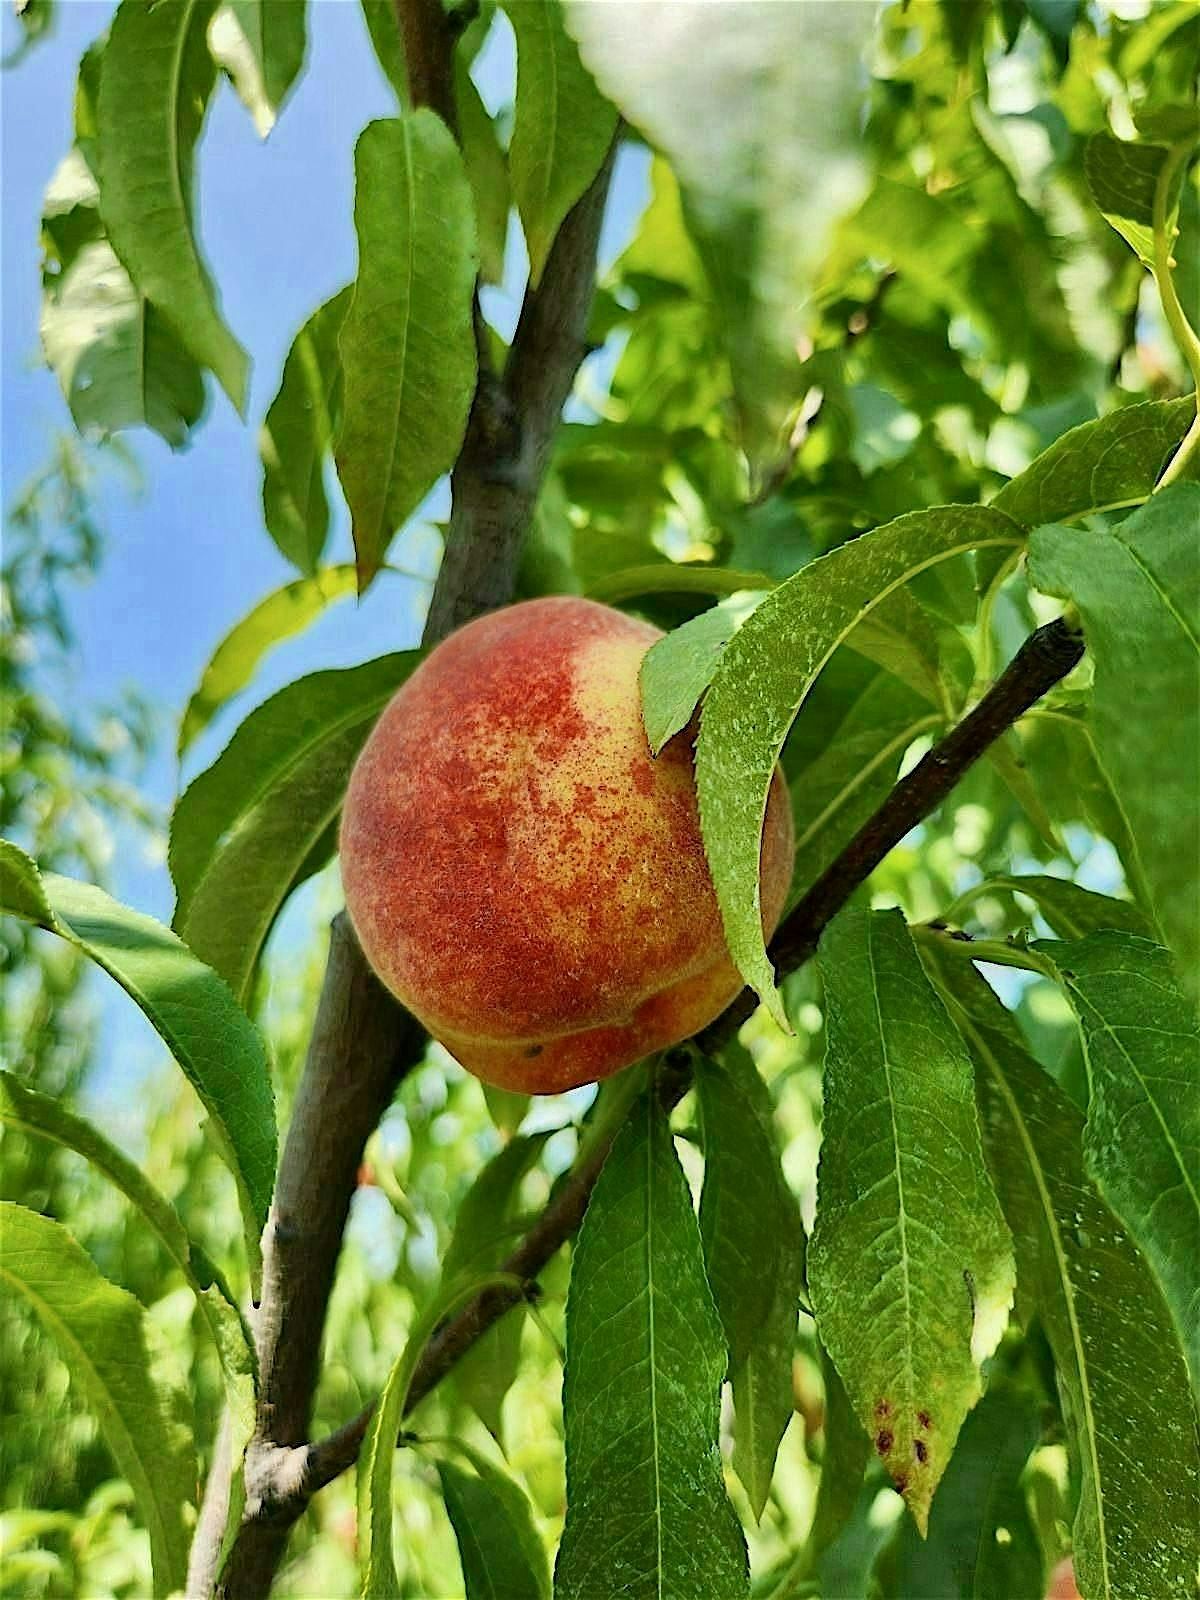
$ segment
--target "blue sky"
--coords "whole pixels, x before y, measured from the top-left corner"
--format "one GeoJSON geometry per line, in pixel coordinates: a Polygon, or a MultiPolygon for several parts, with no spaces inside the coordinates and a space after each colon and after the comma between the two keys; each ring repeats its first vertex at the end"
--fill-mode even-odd
{"type": "MultiPolygon", "coordinates": [[[[174,723],[218,640],[264,595],[295,576],[262,528],[256,435],[293,336],[310,311],[354,275],[356,252],[352,221],[353,148],[358,132],[373,117],[395,115],[395,100],[374,59],[357,0],[310,0],[308,68],[265,143],[228,84],[217,91],[198,156],[198,227],[228,321],[254,358],[247,424],[210,382],[208,413],[190,448],[174,454],[148,431],[127,435],[141,467],[145,487],[134,495],[114,476],[101,484],[98,509],[109,540],[98,579],[73,595],[78,692],[101,702],[134,683],[163,710],[164,737],[145,784],[150,799],[166,810],[175,794],[174,723]]],[[[2,464],[5,505],[47,460],[55,434],[71,425],[54,376],[39,365],[38,326],[40,281],[38,232],[42,192],[70,142],[74,75],[79,56],[112,16],[112,0],[61,0],[54,34],[0,79],[3,170],[2,464]]],[[[387,574],[360,605],[343,600],[302,637],[284,645],[189,753],[185,779],[209,763],[251,705],[292,679],[316,668],[350,664],[417,642],[428,588],[387,574]]],[[[646,157],[624,152],[601,247],[601,261],[610,261],[628,237],[646,196],[646,157]]],[[[114,865],[114,888],[122,899],[169,920],[173,897],[165,865],[126,851],[114,865]]],[[[476,68],[482,94],[493,109],[512,97],[513,51],[507,24],[500,22],[476,68]]],[[[487,312],[505,335],[514,325],[526,265],[518,227],[511,226],[505,287],[487,294],[487,312]]],[[[326,559],[350,558],[347,521],[340,508],[326,559]]],[[[432,553],[419,526],[399,538],[391,557],[402,564],[410,547],[432,553]]],[[[449,498],[443,485],[423,508],[423,520],[445,515],[449,498]]],[[[4,4],[4,51],[16,41],[16,23],[4,4]]],[[[117,1024],[122,1044],[136,1039],[117,1024]]]]}

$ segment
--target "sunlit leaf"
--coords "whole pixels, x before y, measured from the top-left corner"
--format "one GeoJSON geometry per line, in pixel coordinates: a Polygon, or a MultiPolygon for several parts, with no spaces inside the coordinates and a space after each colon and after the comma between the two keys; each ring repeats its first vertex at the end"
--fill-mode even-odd
{"type": "Polygon", "coordinates": [[[763,475],[774,468],[786,450],[786,432],[802,397],[797,347],[805,331],[805,307],[833,222],[861,196],[864,173],[859,129],[860,57],[874,27],[875,7],[810,0],[806,5],[744,4],[734,7],[643,0],[617,5],[571,0],[566,16],[587,67],[619,110],[669,160],[680,181],[688,221],[701,253],[718,307],[717,326],[729,352],[745,446],[763,475]]]}
{"type": "Polygon", "coordinates": [[[418,652],[403,652],[351,668],[316,673],[287,686],[248,716],[214,764],[188,785],[172,815],[169,860],[178,898],[173,924],[194,950],[226,977],[237,994],[245,995],[263,942],[297,874],[338,817],[352,764],[384,706],[419,661],[418,652]]]}
{"type": "Polygon", "coordinates": [[[1153,213],[1156,187],[1170,150],[1161,145],[1137,143],[1118,139],[1106,131],[1090,137],[1085,152],[1085,174],[1095,203],[1112,227],[1122,235],[1145,265],[1152,266],[1154,259],[1153,213]]]}
{"type": "Polygon", "coordinates": [[[479,1453],[461,1446],[475,1470],[469,1474],[447,1459],[437,1463],[445,1505],[455,1533],[462,1567],[466,1600],[550,1600],[550,1574],[545,1549],[535,1527],[529,1500],[515,1481],[479,1453]]]}
{"type": "Polygon", "coordinates": [[[992,876],[979,886],[978,893],[1002,891],[1023,895],[1033,900],[1054,933],[1065,939],[1083,939],[1086,935],[1105,929],[1117,930],[1144,938],[1152,938],[1152,929],[1148,919],[1133,902],[1115,899],[1084,888],[1070,880],[1042,874],[992,876]]]}
{"type": "Polygon", "coordinates": [[[1016,1246],[1021,1309],[1039,1314],[1054,1356],[1081,1486],[1074,1527],[1075,1566],[1081,1591],[1090,1600],[1137,1600],[1146,1595],[1187,1593],[1200,1558],[1200,1463],[1187,1370],[1165,1303],[1148,1267],[1084,1175],[1081,1147],[1084,1118],[1024,1048],[1019,1032],[986,983],[957,952],[940,956],[928,957],[960,1031],[977,1064],[987,1155],[1016,1246]]]}
{"type": "Polygon", "coordinates": [[[209,26],[209,45],[215,59],[224,68],[263,139],[272,130],[283,102],[303,68],[306,50],[306,0],[224,0],[209,26]]]}
{"type": "Polygon", "coordinates": [[[35,864],[12,844],[0,840],[4,896],[1,907],[65,938],[110,974],[144,1012],[195,1089],[208,1114],[210,1130],[236,1181],[243,1214],[252,1281],[257,1282],[259,1243],[273,1189],[277,1148],[274,1098],[263,1040],[220,977],[200,960],[172,932],[153,919],[120,904],[99,889],[56,874],[39,875],[35,864]]]}
{"type": "Polygon", "coordinates": [[[711,679],[724,648],[760,597],[742,595],[729,603],[713,607],[675,629],[651,647],[644,658],[639,673],[643,717],[652,753],[657,756],[669,741],[688,725],[711,679]]]}
{"type": "Polygon", "coordinates": [[[1193,400],[1188,398],[1172,401],[1152,401],[1130,406],[1067,431],[999,492],[992,504],[1030,528],[1048,522],[1073,522],[1099,512],[1118,510],[1141,504],[1147,498],[1196,413],[1193,400]]]}
{"type": "Polygon", "coordinates": [[[566,1316],[567,1359],[563,1397],[567,1472],[567,1518],[553,1576],[556,1600],[694,1600],[698,1594],[729,1600],[749,1593],[745,1543],[723,1483],[718,1445],[719,1391],[726,1364],[723,1332],[704,1274],[699,1230],[665,1117],[651,1092],[635,1103],[618,1136],[592,1195],[574,1254],[566,1316]]]}
{"type": "Polygon", "coordinates": [[[970,1059],[930,984],[900,913],[843,912],[822,938],[819,955],[827,1008],[823,1135],[815,1226],[809,1254],[809,1283],[822,1341],[834,1359],[861,1422],[923,1533],[962,1422],[981,1391],[979,1367],[1003,1333],[1014,1285],[1011,1243],[984,1165],[970,1059]]]}
{"type": "Polygon", "coordinates": [[[358,276],[340,337],[344,390],[342,429],[334,450],[338,473],[351,511],[360,589],[365,589],[381,565],[393,535],[459,453],[475,383],[476,361],[472,306],[477,266],[476,236],[470,185],[454,138],[434,113],[424,108],[398,119],[370,123],[356,145],[355,222],[359,246],[358,276]]]}
{"type": "Polygon", "coordinates": [[[249,683],[261,659],[275,645],[303,630],[331,603],[355,591],[356,580],[355,568],[347,565],[323,569],[311,577],[301,578],[275,591],[258,604],[225,636],[211,657],[185,709],[180,726],[177,754],[181,757],[227,702],[249,683]]]}
{"type": "Polygon", "coordinates": [[[509,156],[513,194],[526,236],[532,283],[537,284],[561,222],[597,174],[616,130],[616,109],[602,96],[579,57],[579,49],[564,27],[560,0],[517,0],[505,6],[517,40],[517,82],[515,119],[509,156]]]}
{"type": "Polygon", "coordinates": [[[197,1478],[190,1400],[137,1300],[101,1276],[84,1250],[60,1224],[9,1201],[0,1202],[0,1275],[11,1292],[27,1300],[56,1346],[85,1404],[94,1412],[118,1470],[130,1484],[148,1530],[156,1593],[165,1595],[183,1591],[189,1546],[188,1510],[194,1499],[197,1478]]]}
{"type": "Polygon", "coordinates": [[[480,277],[486,283],[499,284],[503,277],[510,202],[510,184],[507,158],[497,136],[496,127],[467,69],[462,51],[455,54],[455,96],[463,158],[474,198],[479,241],[480,277]]]}
{"type": "Polygon", "coordinates": [[[1022,542],[1019,528],[1001,513],[984,507],[939,507],[906,516],[853,540],[810,564],[769,594],[724,650],[703,707],[696,757],[701,823],[729,947],[742,975],[786,1026],[763,940],[759,877],[760,842],[768,788],[776,760],[799,709],[827,661],[865,615],[914,576],[969,549],[1016,548],[1022,542]]]}
{"type": "Polygon", "coordinates": [[[1088,1172],[1155,1271],[1176,1324],[1200,1396],[1200,1236],[1200,1022],[1176,983],[1168,953],[1148,940],[1117,932],[1098,932],[1071,944],[1039,942],[1032,949],[1053,964],[1080,1022],[1090,1089],[1084,1147],[1088,1172]]]}
{"type": "Polygon", "coordinates": [[[110,242],[139,292],[161,311],[188,352],[203,366],[212,370],[238,410],[244,411],[248,373],[247,355],[224,323],[194,233],[191,163],[215,81],[215,67],[205,37],[217,0],[174,0],[169,4],[148,5],[142,0],[121,0],[103,56],[98,112],[98,149],[102,215],[110,242]]]}
{"type": "Polygon", "coordinates": [[[810,1535],[811,1554],[814,1564],[834,1542],[851,1518],[862,1487],[864,1475],[872,1454],[871,1440],[860,1424],[835,1364],[822,1343],[819,1352],[825,1395],[822,1433],[824,1445],[816,1503],[810,1535]]]}
{"type": "Polygon", "coordinates": [[[295,338],[284,365],[280,387],[266,415],[258,442],[263,465],[263,504],[266,527],[282,554],[304,573],[313,574],[325,545],[329,526],[329,509],[324,480],[325,465],[341,419],[343,382],[338,340],[353,291],[349,286],[327,301],[309,318],[295,338]]]}
{"type": "Polygon", "coordinates": [[[1030,575],[1039,589],[1071,600],[1079,609],[1095,674],[1091,720],[1097,754],[1128,820],[1159,928],[1177,957],[1184,980],[1194,997],[1200,976],[1200,853],[1196,849],[1195,782],[1200,766],[1200,542],[1194,537],[1200,522],[1200,486],[1178,484],[1155,495],[1147,505],[1111,529],[1048,526],[1036,529],[1030,544],[1030,575]]]}

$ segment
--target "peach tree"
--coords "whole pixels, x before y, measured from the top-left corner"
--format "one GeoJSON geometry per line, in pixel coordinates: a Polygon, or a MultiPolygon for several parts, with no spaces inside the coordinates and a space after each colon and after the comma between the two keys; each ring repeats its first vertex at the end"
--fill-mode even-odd
{"type": "MultiPolygon", "coordinates": [[[[292,574],[229,628],[178,719],[181,758],[288,636],[370,590],[439,482],[450,498],[420,645],[295,680],[245,714],[220,755],[180,790],[170,822],[171,928],[59,871],[53,842],[13,808],[0,881],[23,960],[55,939],[105,970],[159,1034],[205,1118],[165,1164],[132,1159],[19,1052],[0,1080],[6,1149],[59,1146],[119,1193],[154,1262],[132,1293],[81,1244],[69,1186],[5,1186],[0,1277],[64,1364],[144,1531],[146,1558],[113,1592],[248,1597],[276,1593],[555,1598],[1039,1597],[1066,1560],[1085,1600],[1171,1600],[1195,1593],[1200,1549],[1200,835],[1200,375],[1195,4],[1069,0],[363,0],[322,24],[366,29],[396,110],[365,125],[352,152],[357,275],[299,327],[257,434],[264,527],[292,574]],[[573,732],[543,694],[550,643],[501,609],[555,595],[554,616],[637,645],[620,670],[594,651],[577,670],[576,721],[624,715],[597,769],[615,800],[588,832],[573,732]],[[276,929],[314,878],[334,894],[342,802],[359,756],[344,839],[349,910],[310,936],[324,966],[319,998],[298,986],[281,1044],[276,929]],[[345,1241],[367,1190],[411,1245],[372,1276],[345,1241]],[[620,164],[645,174],[647,200],[614,261],[596,264],[620,164]],[[500,48],[514,64],[498,110],[481,93],[481,63],[500,48]],[[521,297],[509,338],[488,314],[498,282],[521,297]],[[168,1349],[159,1302],[176,1292],[188,1313],[168,1349]],[[688,827],[655,834],[666,790],[688,827]]],[[[198,240],[195,173],[208,106],[227,80],[265,138],[279,117],[305,116],[306,0],[121,0],[77,68],[73,139],[44,199],[42,349],[80,434],[150,428],[178,447],[200,432],[209,392],[245,416],[249,352],[227,320],[198,240]]],[[[96,1593],[54,1497],[4,1500],[20,1593],[96,1593]]],[[[55,22],[50,0],[16,0],[29,49],[55,22]]]]}

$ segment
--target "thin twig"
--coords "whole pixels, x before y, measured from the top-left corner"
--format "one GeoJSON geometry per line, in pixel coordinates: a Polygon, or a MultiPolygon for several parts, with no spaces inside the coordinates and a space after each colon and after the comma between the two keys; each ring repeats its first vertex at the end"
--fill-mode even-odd
{"type": "MultiPolygon", "coordinates": [[[[769,949],[780,977],[797,969],[814,954],[822,931],[868,876],[915,825],[932,813],[979,757],[1010,726],[1078,663],[1084,650],[1081,636],[1060,619],[1034,632],[978,705],[900,782],[785,919],[769,949]]],[[[560,1183],[537,1222],[500,1269],[527,1285],[580,1226],[593,1186],[615,1135],[615,1127],[607,1138],[591,1142],[586,1157],[560,1183]]],[[[435,1333],[419,1364],[409,1396],[410,1412],[487,1329],[522,1297],[520,1288],[486,1290],[435,1333]]],[[[369,1423],[371,1406],[335,1433],[308,1448],[293,1491],[300,1505],[354,1462],[369,1423]]],[[[719,1049],[757,1007],[757,996],[747,988],[694,1042],[705,1053],[719,1049]]],[[[679,1101],[691,1081],[686,1051],[668,1054],[665,1077],[660,1075],[660,1094],[668,1107],[679,1101]]]]}

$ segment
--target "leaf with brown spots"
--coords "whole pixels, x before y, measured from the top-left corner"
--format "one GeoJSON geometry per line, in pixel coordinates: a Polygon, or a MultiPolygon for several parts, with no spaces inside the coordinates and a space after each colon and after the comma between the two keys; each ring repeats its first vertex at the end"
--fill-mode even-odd
{"type": "Polygon", "coordinates": [[[979,1364],[999,1340],[1015,1285],[1010,1239],[984,1164],[970,1059],[926,977],[901,915],[852,909],[837,919],[821,942],[819,956],[826,994],[828,1039],[824,1089],[824,1126],[816,1220],[809,1256],[809,1284],[821,1334],[862,1424],[922,1532],[961,1424],[980,1393],[979,1364]]]}

